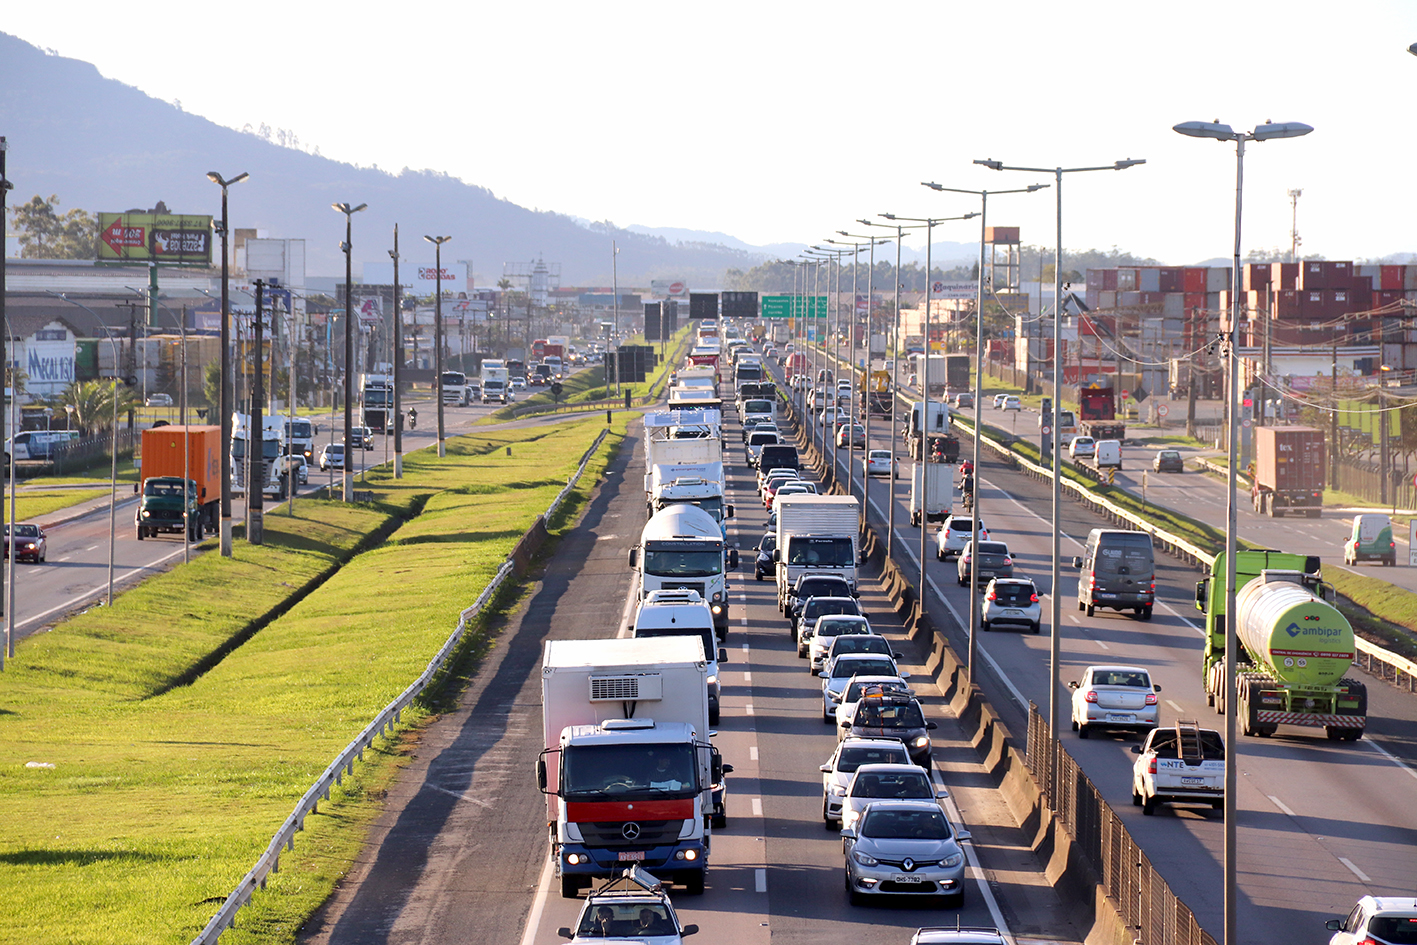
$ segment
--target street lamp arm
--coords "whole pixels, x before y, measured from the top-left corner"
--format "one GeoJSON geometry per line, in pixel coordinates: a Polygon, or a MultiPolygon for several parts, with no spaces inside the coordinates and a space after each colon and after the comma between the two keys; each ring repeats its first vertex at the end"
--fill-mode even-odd
{"type": "Polygon", "coordinates": [[[950,192],[983,196],[987,195],[1017,193],[1032,193],[1042,189],[1046,189],[1052,185],[1045,184],[1034,184],[1024,188],[1004,190],[973,190],[947,187],[931,182],[922,182],[922,185],[939,192],[950,192]]]}
{"type": "Polygon", "coordinates": [[[1111,170],[1123,170],[1138,165],[1147,163],[1145,159],[1134,159],[1129,158],[1116,161],[1110,165],[1066,168],[1060,167],[1051,168],[1016,166],[1009,166],[993,159],[973,160],[974,164],[985,166],[992,170],[1006,170],[1053,174],[1111,170]]]}

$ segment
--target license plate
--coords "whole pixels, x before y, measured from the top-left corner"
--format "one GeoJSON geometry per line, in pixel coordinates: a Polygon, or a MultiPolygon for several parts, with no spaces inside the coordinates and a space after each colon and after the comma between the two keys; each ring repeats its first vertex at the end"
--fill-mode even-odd
{"type": "Polygon", "coordinates": [[[1129,722],[1134,720],[1134,716],[1130,714],[1120,713],[1110,713],[1107,717],[1108,721],[1119,722],[1129,722]]]}
{"type": "Polygon", "coordinates": [[[893,882],[905,884],[919,884],[924,881],[922,877],[918,875],[908,874],[897,874],[892,877],[893,882]]]}
{"type": "Polygon", "coordinates": [[[1022,610],[1012,609],[1006,609],[1004,612],[1005,615],[1012,616],[1022,616],[1022,610]]]}
{"type": "Polygon", "coordinates": [[[1202,778],[1196,777],[1182,777],[1180,782],[1184,785],[1203,785],[1206,781],[1202,778]]]}
{"type": "Polygon", "coordinates": [[[625,862],[644,861],[646,855],[644,851],[621,851],[618,855],[618,861],[625,862]]]}

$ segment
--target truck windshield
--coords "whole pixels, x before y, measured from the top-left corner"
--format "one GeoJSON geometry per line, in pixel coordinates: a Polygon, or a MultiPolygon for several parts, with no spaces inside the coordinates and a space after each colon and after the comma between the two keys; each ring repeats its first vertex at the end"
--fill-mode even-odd
{"type": "Polygon", "coordinates": [[[148,481],[144,486],[144,496],[181,497],[185,491],[182,483],[148,481]]]}
{"type": "Polygon", "coordinates": [[[644,573],[657,576],[686,577],[705,577],[719,574],[722,570],[722,551],[715,547],[705,550],[657,549],[652,545],[646,547],[644,558],[644,573]]]}
{"type": "Polygon", "coordinates": [[[393,399],[393,393],[391,389],[380,387],[375,388],[369,388],[364,391],[364,405],[369,406],[381,407],[391,404],[393,399]]]}
{"type": "Polygon", "coordinates": [[[768,400],[746,400],[744,403],[744,410],[745,414],[761,413],[762,414],[771,414],[773,411],[773,403],[768,400]]]}
{"type": "Polygon", "coordinates": [[[698,793],[697,769],[693,746],[688,745],[667,745],[623,744],[568,746],[562,754],[562,789],[564,797],[613,795],[617,797],[631,795],[655,796],[670,793],[698,793]]]}
{"type": "Polygon", "coordinates": [[[313,427],[310,421],[297,419],[290,422],[289,427],[291,436],[296,439],[309,439],[313,438],[313,427]]]}
{"type": "Polygon", "coordinates": [[[850,538],[826,538],[805,537],[789,539],[789,547],[788,560],[791,565],[813,567],[817,566],[838,567],[848,567],[854,564],[852,542],[850,538]]]}

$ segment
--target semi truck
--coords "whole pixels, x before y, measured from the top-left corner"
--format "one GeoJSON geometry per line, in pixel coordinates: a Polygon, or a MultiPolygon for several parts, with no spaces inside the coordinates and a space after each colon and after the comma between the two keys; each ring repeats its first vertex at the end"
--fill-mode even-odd
{"type": "MultiPolygon", "coordinates": [[[[1323,728],[1329,740],[1355,740],[1361,737],[1366,723],[1367,695],[1364,683],[1344,676],[1355,656],[1354,630],[1333,604],[1334,589],[1321,581],[1320,558],[1267,550],[1237,551],[1235,631],[1240,647],[1237,653],[1237,721],[1245,735],[1270,736],[1280,724],[1323,728]]],[[[1205,614],[1203,678],[1207,702],[1223,715],[1225,706],[1226,576],[1225,554],[1217,555],[1209,576],[1197,584],[1196,603],[1205,614]]]]}
{"type": "Polygon", "coordinates": [[[1255,427],[1255,459],[1251,493],[1255,513],[1282,518],[1287,512],[1300,513],[1312,518],[1321,517],[1325,470],[1325,437],[1323,431],[1314,428],[1294,426],[1284,427],[1255,427]]]}
{"type": "Polygon", "coordinates": [[[251,480],[248,465],[248,454],[257,455],[260,466],[258,473],[263,495],[272,495],[283,501],[286,495],[287,477],[283,475],[280,459],[284,452],[283,436],[285,427],[285,418],[278,416],[263,416],[259,453],[250,446],[250,415],[238,412],[233,415],[232,436],[230,447],[232,477],[231,490],[233,494],[245,495],[251,480]]]}
{"type": "MultiPolygon", "coordinates": [[[[459,371],[445,371],[440,375],[442,403],[446,406],[468,406],[467,380],[466,375],[459,371]]],[[[366,425],[382,430],[383,426],[376,427],[366,420],[366,425]]],[[[392,396],[390,392],[390,404],[392,404],[392,396]]]]}
{"type": "Polygon", "coordinates": [[[542,666],[544,748],[537,760],[537,784],[546,797],[549,842],[563,897],[573,898],[596,878],[616,875],[632,864],[649,871],[662,882],[683,885],[691,896],[703,893],[710,852],[712,788],[722,777],[722,760],[709,742],[708,667],[700,640],[690,635],[634,639],[558,640],[544,642],[542,666]]]}
{"type": "Polygon", "coordinates": [[[958,492],[954,475],[957,467],[951,464],[934,462],[917,462],[912,465],[910,501],[910,522],[912,526],[920,526],[923,521],[939,521],[951,512],[958,497],[958,492]]]}
{"type": "Polygon", "coordinates": [[[926,419],[926,402],[912,403],[910,416],[906,422],[905,435],[910,457],[918,462],[935,452],[940,453],[946,462],[953,462],[958,459],[959,440],[950,430],[950,409],[946,403],[931,401],[928,405],[928,423],[926,419]]]}
{"type": "Polygon", "coordinates": [[[804,572],[841,575],[854,590],[858,581],[857,568],[859,557],[859,502],[854,496],[795,494],[778,498],[777,542],[774,554],[779,609],[787,613],[789,591],[804,572]]]}
{"type": "Polygon", "coordinates": [[[140,462],[142,486],[135,522],[138,541],[164,532],[181,534],[185,528],[191,541],[201,541],[205,533],[218,531],[221,491],[221,427],[214,425],[168,425],[142,430],[140,462]]]}
{"type": "Polygon", "coordinates": [[[737,550],[727,548],[719,525],[708,512],[691,504],[675,504],[655,513],[643,528],[639,543],[629,550],[629,565],[638,572],[637,599],[643,601],[655,590],[687,590],[695,592],[708,603],[719,640],[726,639],[730,617],[726,571],[737,567],[737,550]]]}
{"type": "Polygon", "coordinates": [[[503,360],[495,359],[487,359],[482,362],[480,377],[482,384],[482,397],[483,403],[498,403],[505,404],[510,402],[510,377],[509,370],[503,360]]]}
{"type": "Polygon", "coordinates": [[[394,406],[394,380],[391,374],[360,374],[360,398],[362,422],[366,426],[377,431],[384,431],[387,427],[388,417],[394,406]]]}
{"type": "Polygon", "coordinates": [[[1103,387],[1083,387],[1079,389],[1078,429],[1082,435],[1090,436],[1097,440],[1112,439],[1120,441],[1125,439],[1125,423],[1117,417],[1115,389],[1110,386],[1103,387]]]}

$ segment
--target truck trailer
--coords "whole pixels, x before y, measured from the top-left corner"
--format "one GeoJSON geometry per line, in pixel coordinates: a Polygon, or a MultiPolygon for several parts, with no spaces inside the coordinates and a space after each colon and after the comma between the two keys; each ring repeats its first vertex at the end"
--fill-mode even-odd
{"type": "Polygon", "coordinates": [[[191,541],[201,541],[205,533],[216,533],[219,521],[221,490],[221,427],[213,425],[169,425],[143,430],[140,459],[142,480],[139,506],[134,517],[138,540],[165,532],[181,534],[185,528],[191,541]]]}
{"type": "Polygon", "coordinates": [[[1293,426],[1283,427],[1255,427],[1255,464],[1251,491],[1254,510],[1258,514],[1281,518],[1288,512],[1301,513],[1310,518],[1319,518],[1322,510],[1325,469],[1325,439],[1323,431],[1314,428],[1293,426]]]}
{"type": "Polygon", "coordinates": [[[1116,416],[1116,391],[1110,386],[1104,387],[1083,387],[1079,389],[1079,420],[1078,429],[1082,435],[1090,436],[1097,440],[1114,439],[1120,441],[1125,439],[1125,422],[1116,416]]]}

